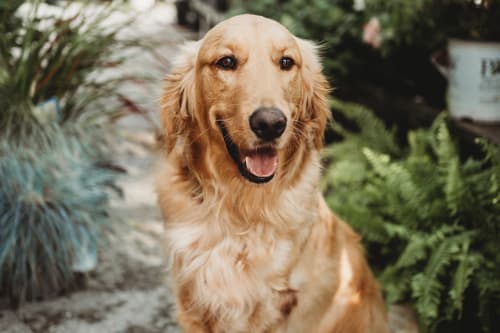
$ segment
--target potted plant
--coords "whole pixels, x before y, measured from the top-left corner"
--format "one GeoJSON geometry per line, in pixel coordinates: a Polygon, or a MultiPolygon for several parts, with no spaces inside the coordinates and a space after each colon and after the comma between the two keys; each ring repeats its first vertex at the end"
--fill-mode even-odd
{"type": "Polygon", "coordinates": [[[462,1],[460,19],[455,31],[451,31],[448,47],[449,66],[448,73],[448,106],[451,115],[456,118],[467,118],[480,122],[500,122],[500,24],[500,1],[494,0],[477,0],[473,1],[462,1]]]}
{"type": "Polygon", "coordinates": [[[382,54],[389,55],[405,47],[432,53],[431,60],[438,69],[448,80],[447,104],[451,115],[456,118],[466,118],[482,122],[500,122],[500,24],[500,0],[455,0],[433,1],[374,0],[366,3],[366,13],[373,18],[365,25],[363,38],[365,42],[380,50],[382,54]]]}

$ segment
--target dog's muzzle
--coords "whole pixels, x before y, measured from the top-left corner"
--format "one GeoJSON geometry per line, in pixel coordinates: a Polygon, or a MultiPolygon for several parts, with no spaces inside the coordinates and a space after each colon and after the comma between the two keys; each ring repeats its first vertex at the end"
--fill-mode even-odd
{"type": "Polygon", "coordinates": [[[278,165],[278,155],[276,149],[270,145],[263,145],[251,150],[242,150],[233,142],[229,133],[222,120],[218,119],[217,124],[220,130],[228,152],[237,166],[241,175],[248,180],[254,183],[260,184],[269,182],[275,175],[278,165]]]}

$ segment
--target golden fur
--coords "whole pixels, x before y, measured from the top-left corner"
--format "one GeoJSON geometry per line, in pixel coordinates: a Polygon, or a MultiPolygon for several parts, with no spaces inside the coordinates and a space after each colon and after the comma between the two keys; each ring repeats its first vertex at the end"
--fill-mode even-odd
{"type": "Polygon", "coordinates": [[[173,71],[167,78],[162,103],[162,122],[164,127],[167,158],[157,185],[160,206],[165,219],[167,245],[171,258],[179,323],[185,332],[241,333],[304,332],[332,333],[388,332],[384,307],[377,285],[365,261],[358,237],[348,226],[329,211],[318,189],[323,134],[329,112],[327,104],[328,84],[321,72],[321,67],[313,44],[295,37],[275,21],[252,15],[244,15],[231,18],[214,27],[201,41],[187,45],[173,71]],[[260,106],[278,107],[285,115],[288,124],[283,134],[275,143],[279,163],[273,179],[265,184],[255,184],[243,178],[229,154],[217,121],[223,121],[232,140],[240,149],[251,149],[259,144],[248,123],[249,115],[260,106]],[[239,62],[235,70],[224,70],[216,65],[219,58],[232,54],[239,62]],[[283,55],[292,58],[295,63],[291,70],[282,70],[278,64],[283,55]]]}

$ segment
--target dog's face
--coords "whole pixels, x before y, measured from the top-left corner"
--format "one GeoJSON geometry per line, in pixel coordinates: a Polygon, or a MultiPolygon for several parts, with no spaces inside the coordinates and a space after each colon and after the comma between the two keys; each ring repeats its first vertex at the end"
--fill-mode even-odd
{"type": "Polygon", "coordinates": [[[167,80],[167,86],[163,101],[163,118],[167,136],[167,146],[171,149],[180,136],[185,136],[188,142],[203,142],[204,150],[211,150],[210,159],[220,159],[232,166],[243,180],[255,183],[268,183],[279,172],[284,173],[299,149],[303,158],[306,150],[320,149],[328,111],[325,99],[329,88],[322,74],[313,44],[295,37],[281,25],[271,20],[251,15],[235,16],[217,25],[199,42],[186,52],[182,63],[167,80]]]}

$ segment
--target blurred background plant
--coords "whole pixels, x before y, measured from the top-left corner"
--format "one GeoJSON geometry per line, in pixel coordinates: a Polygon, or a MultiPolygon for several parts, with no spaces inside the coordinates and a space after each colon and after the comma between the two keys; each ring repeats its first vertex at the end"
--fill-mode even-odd
{"type": "Polygon", "coordinates": [[[379,18],[383,43],[381,45],[382,51],[388,55],[402,47],[410,47],[414,49],[423,49],[429,52],[444,46],[449,38],[455,38],[484,41],[500,41],[500,27],[496,23],[500,14],[500,2],[493,0],[454,0],[434,1],[430,0],[410,1],[398,0],[394,1],[374,0],[367,0],[365,10],[370,16],[379,18]]]}
{"type": "MultiPolygon", "coordinates": [[[[47,117],[49,122],[55,121],[62,125],[82,119],[82,124],[99,123],[116,115],[121,111],[121,106],[130,106],[130,102],[119,91],[119,87],[128,81],[140,82],[144,79],[138,76],[126,78],[122,75],[104,74],[121,65],[125,59],[123,50],[147,47],[137,39],[128,39],[118,38],[118,33],[131,23],[130,19],[109,23],[109,19],[121,3],[114,2],[103,5],[93,5],[89,2],[63,3],[58,7],[50,6],[41,1],[5,0],[0,5],[0,107],[3,111],[0,117],[0,126],[12,135],[23,135],[27,129],[43,124],[47,117]],[[45,103],[50,104],[44,108],[45,103]]],[[[135,111],[139,108],[128,108],[135,111]]]]}
{"type": "Polygon", "coordinates": [[[110,20],[120,9],[121,1],[109,3],[75,2],[58,2],[55,6],[39,0],[5,0],[0,2],[0,253],[0,294],[5,294],[15,303],[52,296],[74,285],[76,268],[86,256],[95,256],[96,246],[101,244],[110,225],[109,210],[109,196],[120,192],[115,184],[116,176],[124,170],[113,164],[111,139],[115,133],[111,122],[125,112],[143,112],[140,106],[119,90],[124,83],[142,84],[147,78],[141,75],[129,75],[117,70],[134,51],[144,52],[151,49],[137,37],[125,37],[119,34],[131,23],[131,18],[110,20]]]}

